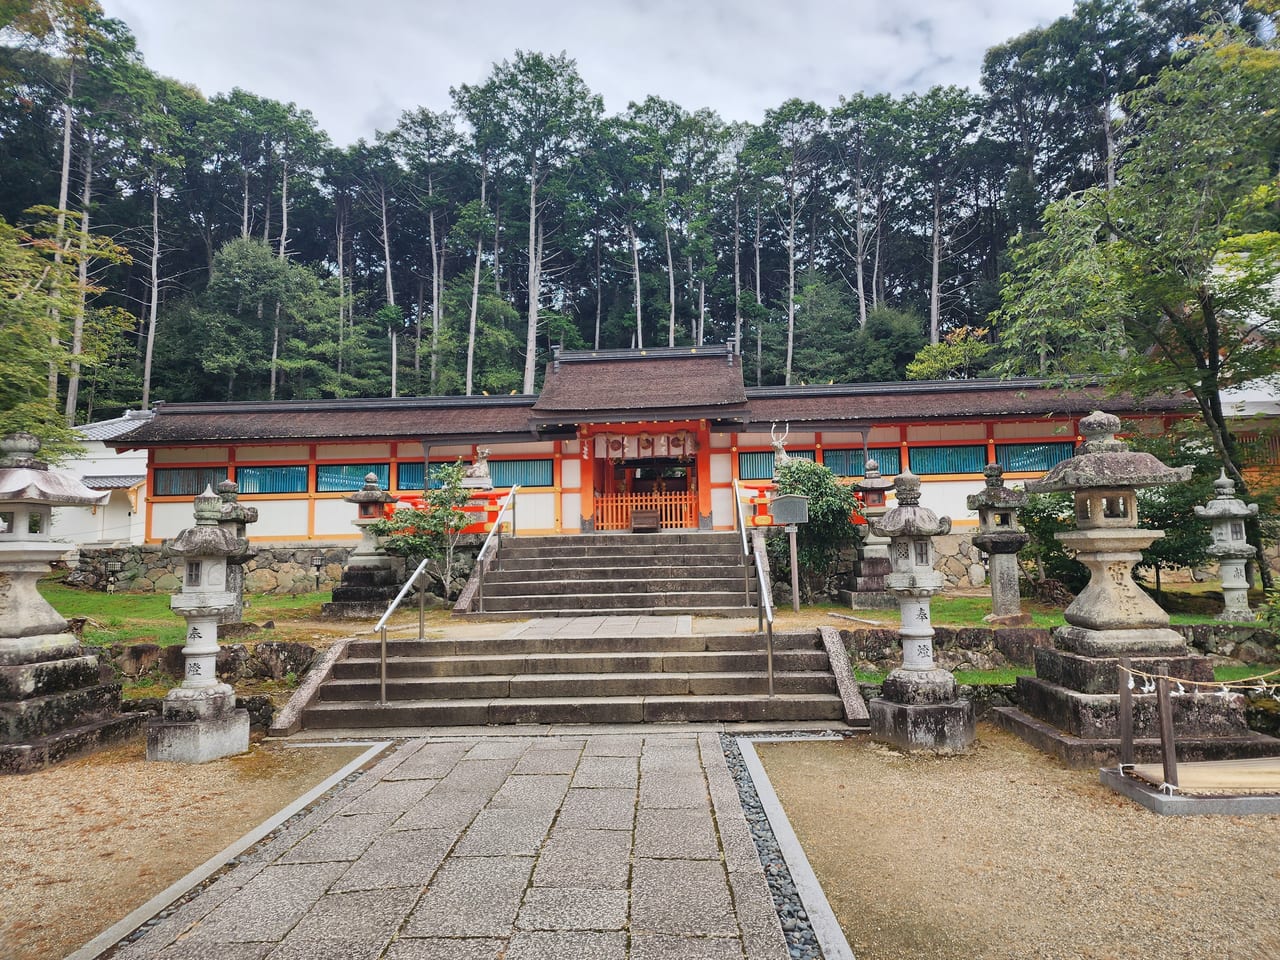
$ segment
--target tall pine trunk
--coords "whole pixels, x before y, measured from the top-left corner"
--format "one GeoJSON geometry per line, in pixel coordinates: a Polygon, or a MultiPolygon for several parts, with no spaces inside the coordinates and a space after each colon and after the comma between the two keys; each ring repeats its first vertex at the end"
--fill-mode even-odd
{"type": "Polygon", "coordinates": [[[931,248],[930,313],[930,343],[936,346],[940,341],[940,285],[941,235],[940,229],[941,209],[940,187],[935,186],[933,208],[931,248]]]}
{"type": "Polygon", "coordinates": [[[528,235],[528,321],[526,335],[523,393],[532,394],[534,390],[536,369],[538,312],[540,298],[541,268],[539,252],[537,190],[538,192],[537,168],[536,163],[531,166],[528,235]]]}
{"type": "Polygon", "coordinates": [[[740,185],[735,189],[734,202],[733,243],[734,253],[734,353],[742,355],[741,273],[740,256],[740,185]]]}
{"type": "Polygon", "coordinates": [[[81,216],[79,236],[78,289],[78,306],[73,323],[70,366],[65,407],[65,417],[68,426],[75,426],[81,375],[80,358],[83,352],[83,335],[87,306],[88,274],[88,245],[90,229],[90,208],[92,192],[93,162],[92,143],[86,143],[83,183],[81,197],[81,216]]]}
{"type": "MultiPolygon", "coordinates": [[[[465,392],[469,397],[473,392],[474,361],[478,320],[478,302],[484,237],[482,232],[478,230],[473,271],[466,360],[466,375],[465,392]]],[[[481,166],[480,200],[480,206],[482,213],[486,208],[486,168],[481,166]]]]}
{"type": "MultiPolygon", "coordinates": [[[[73,56],[69,63],[67,95],[62,107],[63,117],[62,146],[59,191],[55,238],[54,261],[58,266],[63,262],[67,204],[69,200],[70,168],[71,164],[74,117],[72,104],[75,88],[77,59],[73,56]]],[[[59,376],[56,358],[60,350],[60,338],[59,331],[61,319],[55,306],[53,310],[53,331],[51,335],[51,348],[48,372],[48,394],[50,401],[56,401],[58,388],[59,376]]],[[[53,301],[57,300],[57,278],[61,271],[54,270],[53,301]]]]}
{"type": "Polygon", "coordinates": [[[159,282],[158,270],[159,260],[159,247],[158,208],[159,190],[158,173],[153,170],[152,224],[152,244],[150,262],[150,277],[151,283],[147,337],[145,350],[142,393],[140,406],[143,411],[149,409],[152,365],[158,316],[159,282]]]}
{"type": "Polygon", "coordinates": [[[635,349],[643,349],[642,309],[641,292],[641,281],[639,261],[639,245],[637,233],[633,224],[628,224],[627,230],[632,254],[633,278],[633,299],[636,325],[635,344],[635,349]]]}
{"type": "Polygon", "coordinates": [[[287,251],[288,215],[289,210],[288,199],[288,162],[286,156],[282,160],[282,191],[281,214],[281,228],[279,242],[278,257],[282,260],[286,259],[287,251]]]}

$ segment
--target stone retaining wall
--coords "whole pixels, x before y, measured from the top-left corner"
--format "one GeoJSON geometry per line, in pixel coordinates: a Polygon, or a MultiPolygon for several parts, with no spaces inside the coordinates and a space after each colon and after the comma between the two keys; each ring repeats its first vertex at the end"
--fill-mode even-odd
{"type": "MultiPolygon", "coordinates": [[[[257,553],[245,566],[245,588],[248,593],[269,594],[294,594],[334,588],[339,581],[344,566],[355,545],[337,545],[307,544],[256,545],[257,553]],[[311,562],[317,554],[324,559],[318,574],[311,562]]],[[[122,592],[155,593],[176,593],[181,587],[177,558],[162,557],[160,545],[150,544],[124,547],[80,547],[79,562],[67,579],[68,584],[92,589],[105,590],[108,582],[107,561],[121,561],[124,567],[117,575],[116,590],[122,592]]]]}

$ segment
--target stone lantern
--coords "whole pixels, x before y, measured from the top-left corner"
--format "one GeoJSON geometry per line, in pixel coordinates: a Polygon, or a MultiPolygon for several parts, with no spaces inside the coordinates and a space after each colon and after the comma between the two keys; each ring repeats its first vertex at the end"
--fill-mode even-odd
{"type": "Polygon", "coordinates": [[[346,502],[357,504],[357,516],[353,523],[361,531],[361,541],[348,560],[348,565],[354,567],[389,568],[395,566],[395,560],[385,553],[371,528],[373,524],[384,518],[386,505],[397,502],[396,497],[382,490],[376,474],[371,472],[366,477],[362,489],[343,498],[346,502]]]}
{"type": "Polygon", "coordinates": [[[863,514],[868,523],[857,528],[861,535],[853,583],[852,599],[855,606],[862,605],[866,606],[892,604],[892,600],[884,597],[885,579],[891,569],[888,539],[877,535],[871,525],[888,511],[887,495],[894,487],[894,480],[882,476],[877,460],[868,458],[866,462],[864,478],[852,484],[853,489],[862,494],[863,514]],[[883,598],[879,604],[875,603],[875,598],[883,598]]]}
{"type": "Polygon", "coordinates": [[[1097,410],[1079,422],[1086,441],[1075,456],[1056,465],[1041,480],[1027,482],[1028,492],[1074,492],[1076,529],[1054,535],[1090,572],[1090,582],[1063,614],[1068,625],[1055,631],[1055,646],[1086,657],[1123,656],[1133,653],[1185,653],[1183,636],[1170,628],[1168,615],[1132,580],[1132,569],[1142,558],[1142,551],[1164,536],[1163,531],[1138,528],[1136,489],[1189,480],[1193,467],[1169,468],[1152,455],[1128,450],[1127,444],[1113,435],[1120,430],[1120,418],[1097,410]]]}
{"type": "Polygon", "coordinates": [[[990,556],[990,574],[993,602],[992,613],[984,619],[995,624],[1011,626],[1022,626],[1031,623],[1031,617],[1020,610],[1019,578],[1016,554],[1030,539],[1019,523],[1018,512],[1027,503],[1028,493],[1005,486],[1003,482],[1003,468],[997,464],[989,464],[984,471],[986,482],[982,492],[967,497],[967,507],[979,514],[979,531],[972,539],[973,544],[990,556]]]}
{"type": "Polygon", "coordinates": [[[920,505],[920,479],[907,471],[896,478],[897,505],[872,524],[873,533],[889,539],[892,569],[886,579],[889,592],[897,598],[901,613],[900,635],[903,648],[903,666],[892,671],[882,684],[882,696],[871,700],[870,709],[872,739],[890,743],[906,751],[926,750],[938,753],[960,753],[972,748],[975,738],[974,710],[970,701],[958,699],[954,675],[935,665],[930,607],[932,596],[941,591],[945,578],[934,568],[935,554],[932,538],[950,532],[951,521],[920,505]]]}
{"type": "MultiPolygon", "coordinates": [[[[1137,527],[1137,488],[1187,481],[1193,468],[1169,468],[1152,455],[1134,451],[1113,435],[1121,428],[1118,417],[1097,411],[1079,421],[1086,440],[1073,457],[1056,465],[1039,481],[1027,482],[1029,492],[1072,491],[1077,529],[1055,535],[1091,573],[1089,583],[1065,610],[1066,625],[1054,630],[1052,647],[1035,648],[1035,676],[1017,678],[1017,707],[996,707],[992,713],[996,721],[1029,742],[1074,766],[1096,766],[1117,757],[1122,731],[1119,686],[1129,680],[1124,664],[1150,677],[1164,671],[1171,679],[1213,683],[1212,661],[1189,650],[1181,634],[1170,628],[1168,615],[1132,580],[1132,570],[1146,548],[1164,535],[1162,531],[1137,527]]],[[[1276,741],[1249,730],[1243,696],[1227,693],[1211,696],[1180,695],[1176,689],[1169,708],[1179,758],[1195,760],[1275,754],[1276,741]]],[[[1136,758],[1140,763],[1160,757],[1155,695],[1138,687],[1132,694],[1131,728],[1136,758]]]]}
{"type": "Polygon", "coordinates": [[[49,572],[51,562],[66,552],[67,545],[49,540],[52,507],[103,505],[109,494],[88,489],[77,478],[51,469],[36,458],[40,443],[34,435],[19,432],[0,441],[0,773],[26,773],[133,735],[141,724],[141,715],[119,715],[120,684],[99,682],[99,658],[84,652],[67,623],[36,590],[39,577],[49,572]]]}
{"type": "Polygon", "coordinates": [[[209,487],[194,501],[195,524],[164,544],[163,554],[181,559],[182,591],[171,598],[170,607],[187,621],[184,681],[164,698],[162,717],[147,724],[147,759],[196,764],[245,752],[249,744],[249,719],[247,710],[235,708],[234,688],[217,680],[218,622],[236,606],[236,597],[228,588],[228,567],[231,559],[244,555],[249,545],[220,522],[223,502],[209,487]]]}
{"type": "Polygon", "coordinates": [[[1255,556],[1254,548],[1246,541],[1245,520],[1258,516],[1258,505],[1245,503],[1234,495],[1234,482],[1223,471],[1213,485],[1218,495],[1206,505],[1195,507],[1196,516],[1212,521],[1212,542],[1207,552],[1219,561],[1224,601],[1224,609],[1217,619],[1231,621],[1253,621],[1255,616],[1248,603],[1247,561],[1255,556]]]}

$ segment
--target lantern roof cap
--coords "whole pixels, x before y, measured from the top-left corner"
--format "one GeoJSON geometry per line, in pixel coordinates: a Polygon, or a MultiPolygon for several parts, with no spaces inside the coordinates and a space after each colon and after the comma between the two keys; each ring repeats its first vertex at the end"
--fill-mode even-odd
{"type": "Polygon", "coordinates": [[[1225,469],[1221,469],[1220,476],[1213,484],[1217,496],[1207,504],[1194,506],[1194,511],[1197,517],[1210,520],[1227,519],[1245,519],[1257,516],[1259,507],[1256,503],[1246,504],[1236,496],[1234,482],[1226,476],[1225,469]]]}
{"type": "Polygon", "coordinates": [[[0,502],[38,504],[54,506],[101,506],[110,498],[110,491],[92,490],[72,474],[50,469],[49,465],[35,458],[40,446],[38,438],[28,433],[14,433],[0,440],[0,502]]]}
{"type": "Polygon", "coordinates": [[[1026,505],[1029,496],[1024,490],[1007,487],[1003,481],[1003,468],[998,464],[988,464],[984,470],[985,484],[980,493],[968,495],[965,501],[968,509],[992,508],[1019,509],[1026,505]]]}
{"type": "Polygon", "coordinates": [[[897,505],[886,512],[883,517],[870,523],[875,535],[889,538],[905,536],[928,537],[948,534],[951,529],[951,519],[945,516],[939,517],[933,510],[919,505],[921,494],[921,483],[919,478],[908,470],[898,475],[895,480],[897,495],[897,505]]]}
{"type": "Polygon", "coordinates": [[[370,472],[365,477],[364,485],[360,490],[343,497],[344,501],[356,503],[389,503],[396,502],[398,498],[381,489],[377,474],[370,472]]]}
{"type": "Polygon", "coordinates": [[[1167,466],[1152,454],[1130,450],[1128,444],[1113,435],[1120,429],[1120,419],[1112,414],[1097,411],[1079,421],[1086,440],[1074,456],[1057,464],[1040,481],[1027,481],[1027,492],[1042,493],[1096,489],[1129,489],[1156,486],[1189,480],[1193,472],[1193,466],[1173,468],[1167,466]]]}

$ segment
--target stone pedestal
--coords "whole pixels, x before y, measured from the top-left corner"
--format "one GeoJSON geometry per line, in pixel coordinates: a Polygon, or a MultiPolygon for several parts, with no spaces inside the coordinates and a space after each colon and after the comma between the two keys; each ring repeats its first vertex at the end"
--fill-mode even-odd
{"type": "Polygon", "coordinates": [[[971,750],[976,739],[974,707],[970,701],[958,698],[955,679],[949,671],[938,669],[919,671],[897,669],[887,677],[882,687],[882,696],[871,699],[868,706],[873,739],[890,744],[906,752],[925,751],[944,755],[965,753],[971,750]]]}
{"type": "Polygon", "coordinates": [[[84,487],[76,478],[53,471],[34,458],[40,447],[34,436],[18,435],[0,440],[0,774],[29,773],[130,737],[142,726],[142,714],[120,715],[120,684],[102,681],[98,658],[82,647],[65,620],[38,592],[37,581],[65,551],[65,545],[48,541],[52,507],[62,505],[102,505],[107,495],[84,487]]]}
{"type": "Polygon", "coordinates": [[[215,684],[202,688],[176,688],[165,698],[162,717],[147,723],[147,760],[186,763],[201,763],[243,753],[249,748],[250,718],[247,710],[235,708],[236,699],[234,690],[228,684],[215,684]]]}

